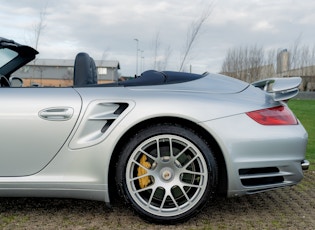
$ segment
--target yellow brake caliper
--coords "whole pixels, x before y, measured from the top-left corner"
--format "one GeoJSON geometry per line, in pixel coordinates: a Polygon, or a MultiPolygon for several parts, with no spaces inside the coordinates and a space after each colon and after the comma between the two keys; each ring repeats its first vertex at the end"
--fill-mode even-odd
{"type": "Polygon", "coordinates": [[[149,176],[141,177],[143,175],[147,173],[147,170],[143,169],[145,168],[150,169],[151,167],[151,163],[147,161],[147,158],[145,154],[144,153],[140,159],[140,164],[144,167],[139,166],[137,170],[138,172],[137,176],[142,178],[137,179],[139,180],[139,182],[140,188],[144,188],[148,186],[151,181],[149,176]]]}

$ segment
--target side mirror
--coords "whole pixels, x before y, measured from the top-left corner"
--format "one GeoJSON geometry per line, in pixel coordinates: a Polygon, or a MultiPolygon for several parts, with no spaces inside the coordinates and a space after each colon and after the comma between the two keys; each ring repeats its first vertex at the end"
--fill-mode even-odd
{"type": "Polygon", "coordinates": [[[21,78],[17,77],[10,77],[9,82],[10,80],[10,86],[13,87],[22,87],[23,85],[23,80],[21,78]]]}

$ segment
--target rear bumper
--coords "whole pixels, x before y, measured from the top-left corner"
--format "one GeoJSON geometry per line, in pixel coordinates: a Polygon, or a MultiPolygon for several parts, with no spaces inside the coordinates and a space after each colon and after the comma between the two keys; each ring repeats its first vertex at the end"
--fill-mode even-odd
{"type": "Polygon", "coordinates": [[[226,164],[227,174],[227,196],[235,196],[244,195],[296,184],[303,179],[303,173],[302,169],[307,169],[310,165],[305,159],[305,154],[308,136],[302,124],[285,126],[267,126],[261,125],[252,120],[244,114],[234,116],[203,123],[219,144],[226,164]]]}

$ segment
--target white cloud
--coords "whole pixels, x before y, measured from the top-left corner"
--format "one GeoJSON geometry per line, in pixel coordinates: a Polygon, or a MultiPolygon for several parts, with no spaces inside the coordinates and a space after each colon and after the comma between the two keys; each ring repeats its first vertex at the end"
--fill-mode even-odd
{"type": "Polygon", "coordinates": [[[259,21],[259,22],[255,24],[252,28],[254,31],[264,31],[268,32],[269,30],[269,32],[274,29],[274,26],[272,25],[267,21],[259,21]]]}
{"type": "MultiPolygon", "coordinates": [[[[73,58],[77,52],[83,51],[87,52],[96,59],[101,58],[105,50],[109,50],[108,58],[120,60],[122,74],[130,75],[134,74],[136,58],[135,59],[136,47],[135,38],[139,39],[139,46],[144,52],[146,68],[152,68],[154,49],[153,42],[158,32],[160,37],[160,46],[159,55],[163,55],[164,50],[169,46],[172,50],[168,65],[171,70],[177,70],[181,53],[186,40],[187,31],[192,22],[201,14],[210,1],[204,0],[193,1],[189,0],[156,1],[138,0],[53,0],[32,0],[14,1],[0,0],[0,36],[7,37],[21,43],[26,42],[30,44],[34,25],[38,20],[40,11],[46,5],[45,29],[41,33],[39,48],[42,57],[49,58],[73,58]]],[[[231,47],[236,46],[257,44],[266,47],[278,47],[285,48],[293,42],[302,33],[302,41],[312,42],[315,35],[314,27],[315,17],[313,10],[315,6],[315,1],[305,0],[297,2],[293,0],[236,0],[217,0],[214,5],[212,13],[202,29],[200,35],[193,48],[188,64],[202,70],[208,68],[209,71],[219,71],[226,52],[231,47]]]]}

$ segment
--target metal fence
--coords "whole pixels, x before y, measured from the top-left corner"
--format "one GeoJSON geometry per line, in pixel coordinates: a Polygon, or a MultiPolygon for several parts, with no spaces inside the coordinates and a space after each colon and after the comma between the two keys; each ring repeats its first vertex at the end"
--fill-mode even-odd
{"type": "Polygon", "coordinates": [[[297,99],[315,99],[315,92],[299,92],[299,94],[294,98],[297,99]]]}

